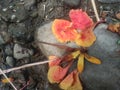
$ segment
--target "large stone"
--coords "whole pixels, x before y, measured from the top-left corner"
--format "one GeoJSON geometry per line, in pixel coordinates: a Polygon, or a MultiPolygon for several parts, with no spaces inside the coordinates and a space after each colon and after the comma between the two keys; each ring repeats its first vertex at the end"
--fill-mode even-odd
{"type": "Polygon", "coordinates": [[[117,44],[117,42],[120,38],[120,36],[118,36],[118,35],[107,30],[106,31],[107,26],[103,24],[99,25],[95,30],[96,31],[94,31],[97,37],[97,39],[95,43],[90,47],[88,51],[89,55],[95,56],[96,57],[100,59],[101,59],[102,63],[101,65],[97,65],[87,62],[85,64],[85,69],[81,76],[81,80],[82,79],[85,90],[120,90],[120,52],[119,54],[120,49],[120,45],[117,44]]]}
{"type": "MultiPolygon", "coordinates": [[[[120,90],[120,55],[119,50],[120,52],[120,47],[117,43],[117,42],[120,38],[120,36],[107,30],[107,25],[103,24],[101,24],[97,26],[94,31],[97,38],[96,42],[88,49],[88,54],[96,57],[101,59],[102,63],[103,64],[97,65],[93,64],[86,61],[85,62],[85,68],[83,72],[80,76],[83,83],[84,90],[120,90]]],[[[59,43],[53,35],[52,32],[51,28],[52,22],[49,23],[44,25],[38,29],[35,35],[37,41],[38,40],[53,43],[59,43]]],[[[65,52],[65,50],[62,50],[56,47],[48,45],[44,45],[44,44],[37,43],[42,52],[47,56],[50,55],[55,55],[62,56],[65,52]]],[[[76,47],[76,45],[72,45],[71,47],[76,47]]],[[[66,45],[70,45],[68,44],[63,44],[66,45]]]]}

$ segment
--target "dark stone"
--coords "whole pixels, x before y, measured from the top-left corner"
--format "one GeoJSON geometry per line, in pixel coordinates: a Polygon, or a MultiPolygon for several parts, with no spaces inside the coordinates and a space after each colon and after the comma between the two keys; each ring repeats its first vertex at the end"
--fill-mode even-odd
{"type": "Polygon", "coordinates": [[[119,41],[120,36],[115,33],[109,32],[111,31],[106,30],[107,26],[103,24],[102,24],[98,26],[97,27],[94,32],[95,32],[96,36],[97,36],[97,40],[96,41],[88,50],[89,55],[95,56],[96,57],[100,59],[101,59],[102,63],[101,65],[97,65],[90,63],[86,61],[85,64],[85,69],[81,76],[81,79],[83,83],[83,85],[85,89],[86,90],[120,90],[120,52],[119,54],[120,49],[120,45],[117,44],[118,39],[119,41]]]}
{"type": "Polygon", "coordinates": [[[106,3],[120,3],[120,0],[98,0],[99,2],[106,3]]]}
{"type": "Polygon", "coordinates": [[[78,7],[80,4],[81,0],[63,0],[63,2],[67,5],[71,7],[78,7]]]}

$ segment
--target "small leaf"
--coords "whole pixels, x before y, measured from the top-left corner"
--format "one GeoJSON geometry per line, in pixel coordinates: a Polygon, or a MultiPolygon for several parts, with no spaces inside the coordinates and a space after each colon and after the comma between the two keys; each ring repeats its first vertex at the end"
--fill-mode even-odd
{"type": "MultiPolygon", "coordinates": [[[[4,83],[9,83],[9,81],[5,78],[1,80],[3,84],[4,83]]],[[[7,78],[12,82],[13,80],[13,78],[7,78]]]]}
{"type": "Polygon", "coordinates": [[[60,60],[62,59],[56,56],[49,56],[49,58],[48,56],[49,60],[56,60],[54,61],[49,62],[49,67],[56,66],[54,65],[59,65],[62,60],[60,60]]]}
{"type": "Polygon", "coordinates": [[[85,59],[92,63],[97,64],[101,64],[101,62],[98,58],[91,56],[90,56],[87,54],[85,54],[85,59]]]}
{"type": "Polygon", "coordinates": [[[62,82],[61,82],[59,86],[61,87],[59,88],[66,90],[71,86],[72,86],[74,80],[73,76],[73,72],[72,72],[67,76],[66,77],[62,82]]]}
{"type": "Polygon", "coordinates": [[[57,65],[55,66],[50,67],[48,71],[48,79],[50,82],[51,83],[59,83],[65,76],[68,70],[71,65],[71,62],[67,67],[63,68],[62,67],[57,65]]]}
{"type": "Polygon", "coordinates": [[[82,72],[84,68],[84,54],[81,54],[78,59],[77,68],[79,73],[83,73],[82,72]]]}

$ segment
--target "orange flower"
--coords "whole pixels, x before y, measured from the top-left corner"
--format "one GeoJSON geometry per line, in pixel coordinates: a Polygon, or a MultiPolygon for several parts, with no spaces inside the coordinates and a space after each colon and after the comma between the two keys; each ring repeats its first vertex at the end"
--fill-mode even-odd
{"type": "Polygon", "coordinates": [[[52,25],[52,29],[53,33],[60,42],[65,42],[72,41],[76,40],[74,39],[77,38],[78,34],[76,30],[75,29],[71,27],[71,22],[70,22],[66,20],[59,19],[55,19],[52,25]]]}
{"type": "Polygon", "coordinates": [[[85,30],[90,27],[93,26],[93,22],[91,18],[87,15],[87,13],[82,11],[82,9],[78,10],[80,9],[74,10],[72,9],[71,11],[70,9],[69,16],[70,17],[72,22],[75,29],[85,30]]]}

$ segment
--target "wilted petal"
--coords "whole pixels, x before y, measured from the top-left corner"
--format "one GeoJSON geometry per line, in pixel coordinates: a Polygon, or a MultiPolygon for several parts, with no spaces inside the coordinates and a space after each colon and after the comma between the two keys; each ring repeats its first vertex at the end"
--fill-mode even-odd
{"type": "Polygon", "coordinates": [[[70,87],[71,87],[74,81],[73,73],[74,74],[72,71],[68,76],[66,76],[64,80],[61,82],[59,86],[61,87],[59,88],[66,90],[70,87]]]}
{"type": "Polygon", "coordinates": [[[71,65],[71,62],[67,67],[63,68],[62,67],[57,65],[58,66],[53,66],[49,68],[48,73],[48,80],[52,83],[59,83],[65,76],[68,70],[71,65]]]}
{"type": "Polygon", "coordinates": [[[78,59],[77,68],[79,73],[81,73],[83,71],[84,67],[84,54],[81,54],[78,59]]]}
{"type": "Polygon", "coordinates": [[[85,59],[92,63],[97,64],[101,64],[101,62],[98,58],[91,56],[90,56],[87,54],[85,54],[85,59]]]}
{"type": "Polygon", "coordinates": [[[78,34],[76,30],[75,29],[71,27],[71,22],[70,22],[66,20],[58,19],[56,19],[53,21],[52,28],[53,33],[60,42],[63,42],[74,41],[78,34]]]}
{"type": "Polygon", "coordinates": [[[62,60],[60,60],[62,59],[56,56],[49,56],[49,58],[48,56],[49,60],[54,60],[50,62],[49,63],[49,67],[56,66],[54,65],[59,65],[62,60]]]}
{"type": "Polygon", "coordinates": [[[79,79],[79,76],[77,71],[74,71],[74,76],[73,74],[74,80],[74,84],[73,82],[72,86],[65,90],[83,90],[82,84],[81,83],[79,79]]]}
{"type": "Polygon", "coordinates": [[[76,44],[81,46],[84,47],[89,47],[90,46],[95,42],[96,38],[96,37],[91,29],[81,32],[80,33],[81,36],[80,37],[76,39],[76,44]]]}
{"type": "Polygon", "coordinates": [[[82,11],[82,9],[72,10],[74,9],[70,10],[69,14],[69,18],[70,17],[74,27],[75,27],[75,29],[85,30],[93,25],[93,23],[92,19],[88,16],[86,12],[82,11]]]}

